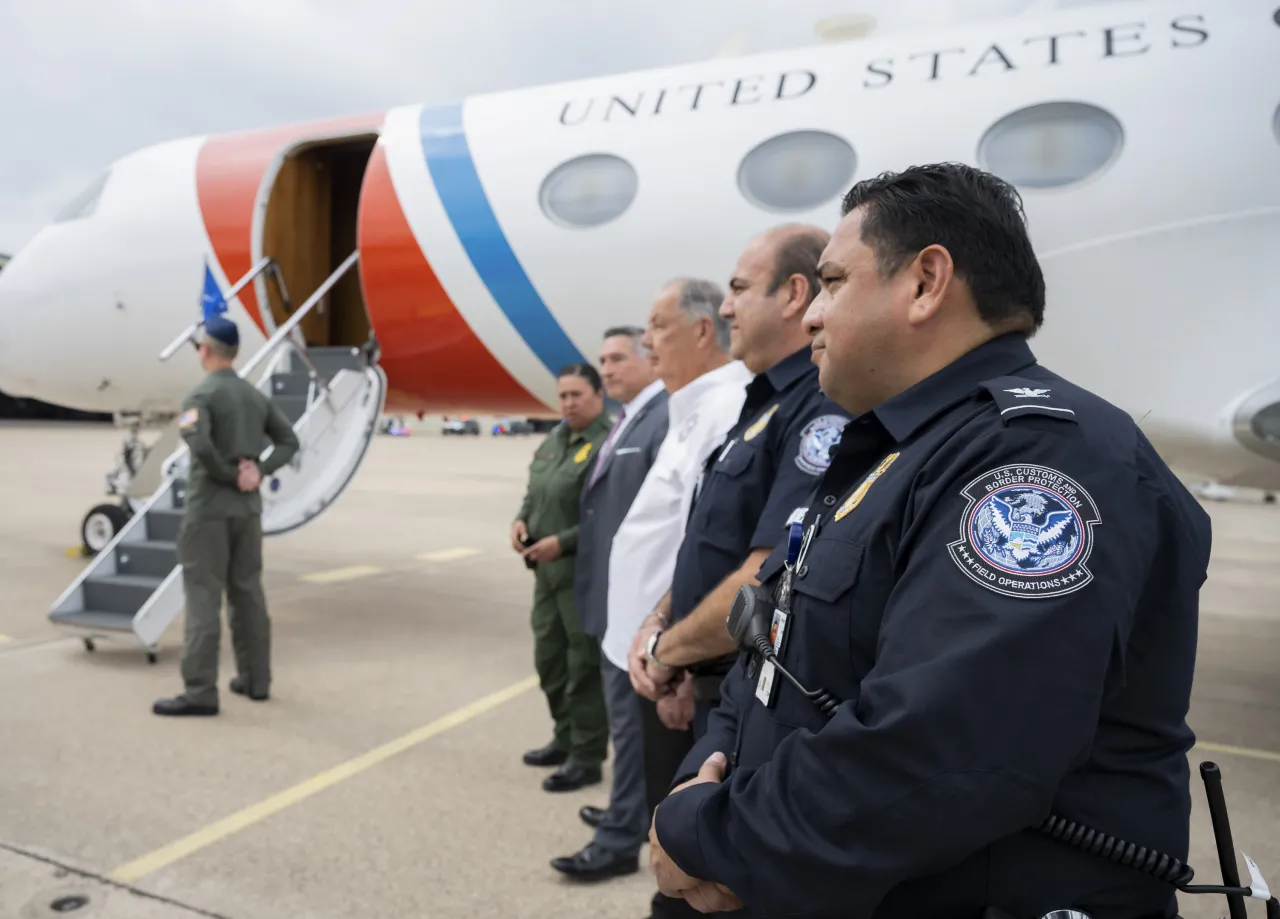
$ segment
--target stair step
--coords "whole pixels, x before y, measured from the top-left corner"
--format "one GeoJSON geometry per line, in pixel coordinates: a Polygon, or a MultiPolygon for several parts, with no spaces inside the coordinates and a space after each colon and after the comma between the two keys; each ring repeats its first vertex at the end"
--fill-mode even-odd
{"type": "Polygon", "coordinates": [[[91,610],[72,612],[55,612],[50,615],[50,620],[55,623],[100,631],[131,631],[133,614],[129,614],[91,610]]]}
{"type": "Polygon", "coordinates": [[[360,348],[348,346],[340,347],[316,347],[308,348],[307,354],[321,375],[331,378],[341,370],[348,369],[362,370],[367,366],[360,348]]]}
{"type": "Polygon", "coordinates": [[[271,391],[273,399],[282,396],[304,396],[308,394],[311,383],[310,375],[305,372],[294,372],[292,373],[275,373],[271,379],[271,391]]]}
{"type": "Polygon", "coordinates": [[[294,395],[277,395],[272,397],[272,402],[279,407],[291,424],[296,424],[301,418],[307,409],[307,397],[294,395]]]}
{"type": "Polygon", "coordinates": [[[119,545],[116,549],[118,573],[122,575],[137,575],[162,578],[168,575],[178,563],[176,542],[168,541],[149,541],[119,545]]]}
{"type": "Polygon", "coordinates": [[[162,577],[139,575],[115,575],[103,577],[91,577],[85,580],[83,585],[85,606],[91,609],[127,615],[131,618],[147,601],[163,581],[162,577]]]}
{"type": "Polygon", "coordinates": [[[151,541],[176,541],[179,530],[183,517],[182,511],[152,510],[146,514],[145,522],[147,539],[151,541]]]}

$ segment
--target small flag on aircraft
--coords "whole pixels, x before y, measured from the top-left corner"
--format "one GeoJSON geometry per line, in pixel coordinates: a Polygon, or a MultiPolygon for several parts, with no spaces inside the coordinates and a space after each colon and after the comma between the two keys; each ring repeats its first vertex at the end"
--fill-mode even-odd
{"type": "Polygon", "coordinates": [[[201,303],[203,319],[207,322],[212,316],[219,315],[227,311],[227,305],[210,267],[206,262],[204,285],[201,303]]]}

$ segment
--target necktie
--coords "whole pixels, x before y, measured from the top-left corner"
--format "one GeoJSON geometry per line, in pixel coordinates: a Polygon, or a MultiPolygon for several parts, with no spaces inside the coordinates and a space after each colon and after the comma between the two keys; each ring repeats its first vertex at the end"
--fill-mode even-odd
{"type": "Polygon", "coordinates": [[[605,442],[602,446],[593,469],[591,477],[588,483],[588,487],[594,486],[612,450],[613,444],[625,418],[625,408],[621,408],[618,419],[605,442]]]}

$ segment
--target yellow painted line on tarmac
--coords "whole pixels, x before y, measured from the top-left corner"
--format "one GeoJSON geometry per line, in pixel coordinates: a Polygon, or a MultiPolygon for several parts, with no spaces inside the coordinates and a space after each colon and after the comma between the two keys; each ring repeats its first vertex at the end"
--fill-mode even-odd
{"type": "Polygon", "coordinates": [[[418,555],[418,559],[431,562],[447,562],[475,556],[481,554],[480,549],[465,547],[454,548],[427,552],[418,555]]]}
{"type": "Polygon", "coordinates": [[[1280,763],[1280,752],[1271,751],[1252,748],[1205,742],[1197,742],[1193,749],[1239,756],[1264,760],[1280,763]]]}
{"type": "Polygon", "coordinates": [[[332,583],[358,579],[381,573],[385,570],[378,566],[358,565],[321,572],[314,573],[301,576],[300,580],[311,583],[332,583]]]}
{"type": "Polygon", "coordinates": [[[392,741],[303,781],[258,803],[251,805],[212,824],[117,868],[108,875],[108,879],[121,884],[129,884],[170,865],[345,780],[357,775],[388,759],[507,702],[538,685],[538,677],[531,676],[503,689],[497,691],[392,741]]]}

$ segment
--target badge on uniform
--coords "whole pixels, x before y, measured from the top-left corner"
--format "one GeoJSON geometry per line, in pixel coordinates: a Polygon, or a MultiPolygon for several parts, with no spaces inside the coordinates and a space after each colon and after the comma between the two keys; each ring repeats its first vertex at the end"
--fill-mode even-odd
{"type": "Polygon", "coordinates": [[[580,464],[586,460],[590,454],[592,443],[587,441],[579,450],[574,457],[575,464],[580,464]]]}
{"type": "Polygon", "coordinates": [[[762,432],[775,412],[776,412],[780,405],[776,403],[771,407],[743,433],[743,441],[750,441],[762,432]]]}
{"type": "Polygon", "coordinates": [[[837,510],[834,516],[834,521],[839,521],[858,506],[865,495],[874,482],[886,471],[899,456],[898,451],[888,455],[873,472],[868,475],[858,487],[837,510]]]}
{"type": "Polygon", "coordinates": [[[181,429],[187,429],[197,423],[198,419],[198,409],[193,407],[187,410],[180,415],[178,423],[181,429]]]}

